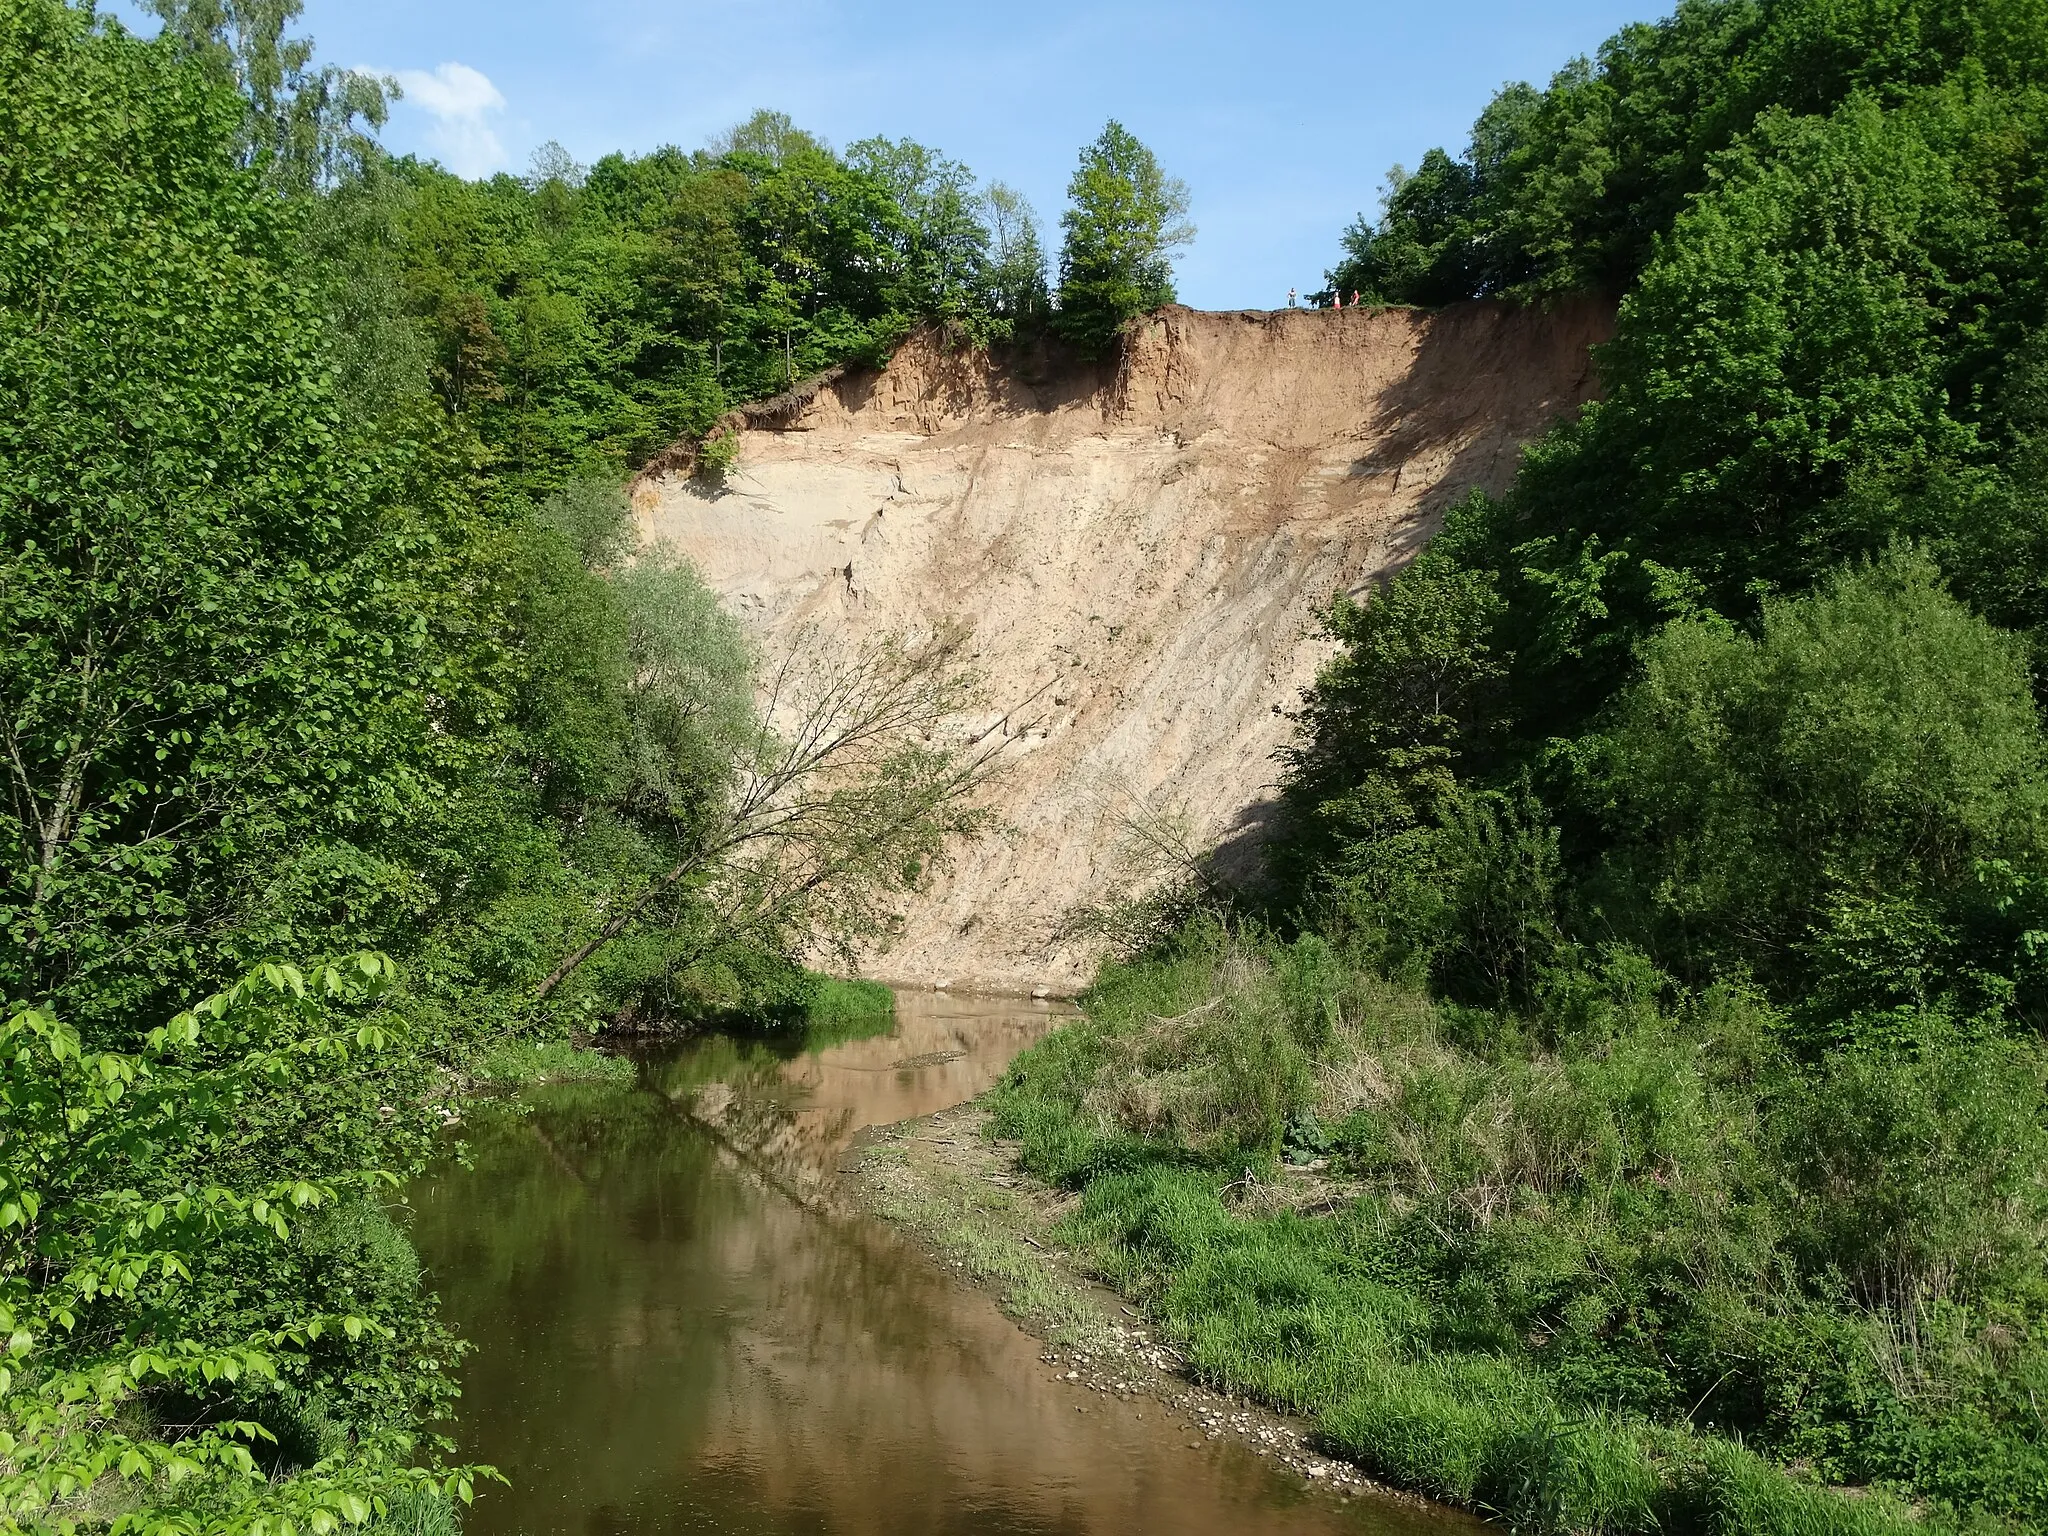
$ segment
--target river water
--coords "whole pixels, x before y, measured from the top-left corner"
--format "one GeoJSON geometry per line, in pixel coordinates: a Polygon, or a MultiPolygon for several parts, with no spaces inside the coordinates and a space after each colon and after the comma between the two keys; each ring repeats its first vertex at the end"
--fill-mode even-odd
{"type": "Polygon", "coordinates": [[[1048,1006],[903,993],[890,1035],[804,1049],[712,1036],[643,1060],[637,1085],[564,1084],[527,1089],[521,1104],[472,1113],[465,1154],[413,1187],[414,1236],[452,1325],[476,1346],[462,1366],[461,1456],[498,1466],[513,1486],[485,1489],[464,1522],[468,1535],[652,1536],[661,1533],[973,1533],[977,1536],[1185,1533],[1189,1536],[1437,1536],[1461,1524],[1393,1503],[1339,1499],[1235,1445],[1198,1443],[1157,1404],[1118,1404],[1054,1380],[1036,1341],[902,1237],[836,1196],[836,1169],[861,1129],[947,1108],[989,1087],[1016,1053],[1058,1021],[1048,1006]]]}

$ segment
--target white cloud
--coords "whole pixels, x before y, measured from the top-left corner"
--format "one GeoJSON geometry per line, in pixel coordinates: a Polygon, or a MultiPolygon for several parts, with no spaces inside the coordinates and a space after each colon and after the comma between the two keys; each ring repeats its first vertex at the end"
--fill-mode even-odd
{"type": "Polygon", "coordinates": [[[435,155],[451,170],[464,177],[482,177],[507,167],[506,152],[490,121],[507,107],[505,98],[485,74],[469,66],[453,61],[441,64],[431,71],[412,69],[392,71],[404,93],[404,103],[419,108],[433,119],[427,139],[435,155]]]}

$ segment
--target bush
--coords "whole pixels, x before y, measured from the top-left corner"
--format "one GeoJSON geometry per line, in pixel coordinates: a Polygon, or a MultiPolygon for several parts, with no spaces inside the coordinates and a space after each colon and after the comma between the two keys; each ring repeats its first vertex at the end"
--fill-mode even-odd
{"type": "Polygon", "coordinates": [[[2022,939],[2026,902],[2008,899],[2048,869],[2048,755],[2034,710],[2026,646],[1974,616],[1948,595],[1925,557],[1903,551],[1831,578],[1815,595],[1768,603],[1755,640],[1716,620],[1674,622],[1644,648],[1645,677],[1622,697],[1599,775],[1617,845],[1609,860],[1617,893],[1603,908],[1621,923],[1636,909],[1655,915],[1647,939],[1659,955],[1694,979],[1727,967],[1744,967],[1788,995],[1811,994],[1807,1011],[1837,1027],[1871,1011],[1946,1003],[1968,1012],[2004,1008],[2018,990],[2022,1009],[2041,1009],[2022,939]]]}
{"type": "Polygon", "coordinates": [[[1955,1297],[2024,1292],[2048,1267],[2048,1107],[2041,1056],[2007,1041],[1958,1040],[1947,1020],[1924,1017],[1909,1049],[1839,1051],[1784,1092],[1773,1127],[1775,1157],[1796,1188],[1793,1237],[1813,1267],[1838,1271],[1873,1310],[1910,1319],[1955,1297]]]}

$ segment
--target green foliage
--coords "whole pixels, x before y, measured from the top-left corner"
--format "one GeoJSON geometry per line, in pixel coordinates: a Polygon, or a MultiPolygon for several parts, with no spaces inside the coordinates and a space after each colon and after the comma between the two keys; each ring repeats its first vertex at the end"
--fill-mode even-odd
{"type": "Polygon", "coordinates": [[[477,1077],[494,1084],[514,1086],[563,1081],[634,1082],[638,1071],[629,1059],[578,1046],[567,1040],[512,1039],[499,1043],[484,1056],[475,1069],[477,1077]]]}
{"type": "Polygon", "coordinates": [[[983,212],[989,228],[990,263],[987,275],[990,308],[997,322],[1008,324],[1013,334],[1044,324],[1051,309],[1045,256],[1038,234],[1036,217],[1027,199],[1001,182],[990,184],[983,196],[983,212]]]}
{"type": "Polygon", "coordinates": [[[634,540],[621,463],[711,423],[730,401],[883,349],[926,317],[987,341],[1045,306],[1027,209],[1007,195],[995,251],[966,171],[914,145],[872,141],[848,162],[774,117],[755,119],[714,154],[612,158],[587,171],[548,145],[527,177],[473,185],[375,150],[381,87],[313,64],[292,0],[157,4],[163,35],[146,43],[82,5],[24,0],[0,13],[0,737],[7,805],[0,865],[0,994],[23,1000],[0,1033],[0,1528],[200,1532],[452,1528],[474,1472],[443,1468],[421,1427],[447,1417],[458,1345],[439,1326],[405,1234],[380,1199],[425,1159],[445,1082],[632,1075],[632,1065],[564,1044],[575,1027],[720,1005],[809,1015],[814,1038],[888,1027],[887,990],[807,974],[792,956],[887,933],[893,902],[980,821],[966,804],[986,762],[938,738],[971,692],[956,637],[790,663],[788,740],[755,710],[753,648],[687,561],[634,540]],[[373,947],[401,954],[296,970],[270,958],[373,947]],[[147,1023],[261,961],[249,978],[153,1031],[147,1023]]]}
{"type": "Polygon", "coordinates": [[[313,44],[307,37],[287,38],[284,31],[303,13],[302,0],[148,0],[146,8],[162,20],[165,32],[247,102],[237,146],[245,163],[258,164],[277,182],[294,190],[332,184],[348,174],[362,172],[378,155],[373,136],[386,120],[389,98],[397,94],[395,83],[357,71],[311,67],[313,44]]]}
{"type": "Polygon", "coordinates": [[[1153,153],[1113,119],[1098,139],[1084,149],[1068,190],[1070,206],[1062,217],[1064,238],[1060,257],[1056,325],[1060,333],[1090,355],[1099,355],[1115,341],[1127,320],[1174,301],[1170,253],[1194,238],[1194,228],[1187,223],[1188,195],[1184,183],[1166,176],[1153,153]]]}
{"type": "Polygon", "coordinates": [[[1328,274],[1331,290],[1394,303],[1439,304],[1484,294],[1533,295],[1588,290],[1622,294],[1642,271],[1690,199],[1716,185],[1718,157],[1775,110],[1818,119],[1857,95],[1883,107],[1952,76],[1973,74],[1999,91],[2023,91],[2048,81],[2048,44],[2033,0],[1853,0],[1682,0],[1672,17],[1624,27],[1590,59],[1573,60],[1541,92],[1525,84],[1506,86],[1481,114],[1461,156],[1432,149],[1413,174],[1394,169],[1378,220],[1361,217],[1343,236],[1344,259],[1328,274]]]}
{"type": "Polygon", "coordinates": [[[804,1007],[805,1024],[812,1037],[834,1036],[851,1039],[885,1031],[894,1024],[895,1012],[894,996],[885,985],[862,978],[815,977],[804,1007]]]}
{"type": "Polygon", "coordinates": [[[995,1134],[1020,1139],[1025,1166],[1080,1193],[1063,1235],[1150,1314],[1208,1379],[1313,1417],[1326,1439],[1384,1478],[1547,1531],[1890,1531],[2041,1519],[2048,1454],[2025,1394],[2040,1368],[2042,1240],[2048,1237],[2048,1061],[2038,1047],[1964,1042],[1930,1017],[1907,1053],[1840,1051],[1806,1066],[1785,1047],[1780,1017],[1734,989],[1678,993],[1635,955],[1616,951],[1524,1021],[1441,1008],[1313,936],[1285,944],[1192,929],[1169,954],[1107,971],[1086,999],[1087,1015],[1023,1055],[994,1095],[995,1134]],[[1233,1080],[1187,1070],[1189,1051],[1225,1056],[1208,1036],[1227,1034],[1244,1070],[1233,1080]],[[1830,1483],[1872,1484],[1932,1503],[1920,1527],[1889,1496],[1844,1497],[1830,1483]]]}
{"type": "Polygon", "coordinates": [[[393,845],[461,760],[462,744],[429,722],[450,716],[468,650],[459,577],[471,534],[461,506],[441,483],[433,423],[353,417],[337,400],[322,304],[300,275],[299,211],[232,154],[245,105],[167,42],[140,44],[54,2],[12,6],[0,20],[0,132],[12,148],[0,177],[0,666],[7,805],[0,986],[13,996],[53,998],[93,1030],[270,952],[381,941],[423,898],[393,845]]]}
{"type": "MultiPolygon", "coordinates": [[[[2048,17],[2028,1],[1687,0],[1667,22],[1629,28],[1540,91],[1512,86],[1480,116],[1468,152],[1393,178],[1383,219],[1353,227],[1333,285],[1407,303],[1601,289],[1621,299],[1615,341],[1598,355],[1605,397],[1532,444],[1509,493],[1456,507],[1427,555],[1327,625],[1341,649],[1308,695],[1283,785],[1289,821],[1274,868],[1291,925],[1337,937],[1359,968],[1430,988],[1441,1002],[1399,1009],[1361,979],[1312,1071],[1314,1112],[1280,1134],[1343,1189],[1317,1222],[1219,1200],[1203,1250],[1145,1272],[1172,1294],[1212,1249],[1292,1242],[1333,1285],[1358,1274],[1395,1288],[1424,1318],[1353,1382],[1310,1375],[1327,1433],[1386,1474],[1549,1529],[1852,1530],[1897,1528],[1896,1510],[1789,1480],[1789,1463],[1826,1482],[1876,1483],[1920,1504],[1928,1525],[2034,1529],[2047,1513],[2048,1459],[2033,1410],[2047,1282],[2041,977],[2043,620],[2041,165],[2048,17]]],[[[1029,1063],[1006,1108],[1044,1169],[1073,1180],[1173,1151],[1193,1188],[1225,1186],[1186,1138],[1137,1142],[1088,1086],[1121,1055],[1098,1039],[1070,1090],[1029,1063]]],[[[1276,1302],[1217,1334],[1220,1369],[1277,1391],[1276,1302]]],[[[1112,1037],[1169,969],[1167,960],[1104,987],[1100,1031],[1112,1037]]],[[[1223,975],[1190,985],[1182,956],[1170,961],[1179,1008],[1243,989],[1223,975]]],[[[1317,1315],[1386,1314],[1362,1293],[1317,1315]]],[[[1226,1314],[1218,1293],[1185,1326],[1226,1314]]]]}
{"type": "Polygon", "coordinates": [[[1498,1001],[1527,994],[1553,938],[1557,854],[1543,811],[1526,792],[1473,791],[1456,775],[1460,759],[1495,733],[1503,671],[1488,642],[1502,609],[1492,574],[1459,567],[1454,530],[1365,605],[1340,598],[1324,618],[1324,633],[1344,647],[1304,697],[1301,736],[1283,754],[1294,829],[1273,860],[1278,874],[1312,896],[1325,923],[1370,942],[1389,972],[1439,979],[1498,1001]]]}
{"type": "MultiPolygon", "coordinates": [[[[721,821],[739,768],[761,739],[752,697],[755,657],[749,641],[689,564],[659,546],[633,554],[629,506],[616,483],[575,480],[506,532],[497,563],[514,670],[506,685],[509,730],[493,772],[465,783],[453,836],[466,846],[458,891],[450,893],[424,963],[439,993],[529,994],[568,953],[721,821]]],[[[709,916],[690,888],[650,915],[651,931],[626,937],[563,1003],[609,1018],[634,1009],[644,988],[664,988],[677,945],[695,942],[709,916]]]]}
{"type": "Polygon", "coordinates": [[[1834,1020],[1892,1008],[1949,1007],[1966,1014],[2040,1011],[2024,893],[2048,866],[2048,756],[2029,687],[2027,650],[1947,596],[1926,557],[1899,552],[1872,566],[1840,572],[1807,598],[1767,600],[1755,640],[1716,619],[1672,622],[1642,648],[1643,676],[1617,702],[1606,756],[1592,776],[1609,788],[1616,893],[1600,902],[1618,928],[1648,918],[1658,953],[1693,977],[1740,967],[1834,1020]]]}
{"type": "Polygon", "coordinates": [[[468,183],[431,166],[402,161],[393,172],[405,190],[396,217],[404,263],[405,309],[432,336],[435,375],[444,403],[480,436],[496,494],[542,499],[576,476],[611,475],[682,439],[704,436],[732,404],[778,392],[837,363],[878,361],[920,321],[936,320],[975,342],[999,341],[1042,307],[1043,273],[1028,208],[1005,188],[979,193],[968,168],[910,140],[865,139],[841,157],[779,113],[758,113],[703,151],[608,156],[586,170],[556,154],[527,176],[468,183]]]}
{"type": "MultiPolygon", "coordinates": [[[[1429,556],[1331,629],[1346,651],[1312,691],[1285,788],[1292,819],[1280,873],[1313,914],[1379,940],[1382,958],[1471,1001],[1530,1003],[1573,950],[1624,936],[1693,985],[1733,967],[1797,1008],[1816,1041],[1882,1033],[1892,1008],[2004,1021],[2036,1018],[2038,727],[2025,685],[2031,649],[1997,630],[2038,633],[2047,524],[2034,488],[2040,426],[2040,222],[2042,20],[2022,6],[1856,8],[1790,1],[1776,6],[1689,4],[1659,27],[1631,29],[1544,93],[1505,92],[1476,126],[1468,180],[1494,164],[1519,188],[1594,187],[1568,244],[1629,289],[1601,365],[1607,396],[1530,447],[1512,491],[1458,508],[1429,556]],[[1448,666],[1444,708],[1419,711],[1406,692],[1448,666]],[[1636,254],[1594,251],[1597,223],[1636,254]],[[1577,150],[1556,125],[1583,108],[1577,150]],[[1846,561],[1874,571],[1829,587],[1846,561]],[[1493,891],[1521,893],[1487,914],[1493,891]]],[[[1608,281],[1568,265],[1526,280],[1540,289],[1608,281]]]]}
{"type": "Polygon", "coordinates": [[[436,1322],[409,1245],[372,1201],[423,1162],[428,1136],[416,1099],[422,1069],[397,1020],[374,1006],[394,975],[390,961],[368,954],[306,972],[271,964],[148,1033],[134,1054],[95,1051],[48,1009],[20,1009],[0,1027],[0,1091],[8,1132],[0,1147],[0,1326],[10,1338],[0,1377],[0,1521],[15,1530],[112,1517],[114,1531],[245,1530],[288,1521],[314,1529],[361,1522],[428,1487],[467,1499],[475,1471],[438,1468],[412,1429],[453,1400],[453,1344],[436,1322]]]}

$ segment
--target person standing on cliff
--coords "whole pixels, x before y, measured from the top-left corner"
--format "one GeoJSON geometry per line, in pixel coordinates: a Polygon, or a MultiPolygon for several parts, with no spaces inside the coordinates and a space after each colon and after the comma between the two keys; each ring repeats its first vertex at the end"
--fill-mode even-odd
{"type": "Polygon", "coordinates": [[[1296,289],[1291,287],[1288,292],[1287,300],[1289,308],[1296,307],[1297,294],[1296,289]]]}

